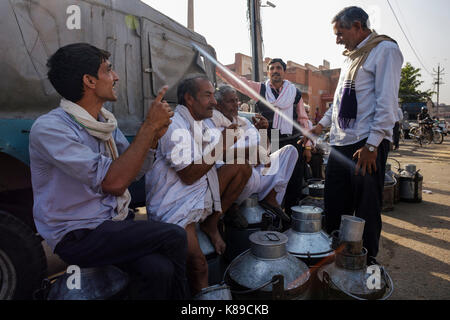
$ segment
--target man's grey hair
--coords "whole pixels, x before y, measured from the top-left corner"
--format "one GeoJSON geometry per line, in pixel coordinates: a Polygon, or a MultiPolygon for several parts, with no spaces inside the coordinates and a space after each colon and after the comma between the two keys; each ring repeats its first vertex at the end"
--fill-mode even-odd
{"type": "Polygon", "coordinates": [[[370,28],[369,16],[364,10],[359,7],[351,6],[352,7],[347,7],[343,9],[333,18],[332,23],[338,22],[342,28],[349,29],[352,27],[355,22],[360,22],[363,30],[366,30],[370,28]]]}
{"type": "Polygon", "coordinates": [[[225,94],[229,93],[230,92],[236,93],[236,90],[232,87],[228,85],[222,85],[215,93],[215,101],[216,99],[217,103],[221,103],[223,101],[225,94]]]}

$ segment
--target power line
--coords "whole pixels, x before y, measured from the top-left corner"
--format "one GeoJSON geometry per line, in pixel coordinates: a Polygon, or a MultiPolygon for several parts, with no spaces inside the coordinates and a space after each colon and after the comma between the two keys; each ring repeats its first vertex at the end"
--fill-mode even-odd
{"type": "MultiPolygon", "coordinates": [[[[411,43],[413,43],[415,47],[416,46],[416,42],[413,40],[415,40],[412,36],[412,34],[409,29],[408,27],[407,20],[404,15],[400,6],[398,2],[398,0],[394,0],[396,8],[400,14],[400,18],[404,21],[404,24],[403,25],[405,29],[407,34],[411,40],[411,43]]],[[[424,60],[423,57],[419,51],[417,51],[419,57],[422,61],[424,60]]]]}
{"type": "Polygon", "coordinates": [[[427,73],[432,76],[432,73],[429,71],[428,70],[422,62],[422,61],[414,48],[411,43],[400,22],[389,0],[387,0],[387,2],[398,24],[408,43],[412,50],[419,62],[427,73]]]}

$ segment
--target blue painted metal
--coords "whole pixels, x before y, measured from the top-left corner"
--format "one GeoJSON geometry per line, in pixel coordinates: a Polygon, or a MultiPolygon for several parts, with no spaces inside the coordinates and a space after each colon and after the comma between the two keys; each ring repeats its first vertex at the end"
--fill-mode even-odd
{"type": "MultiPolygon", "coordinates": [[[[6,153],[27,165],[30,166],[29,151],[29,134],[34,121],[29,119],[0,119],[0,152],[6,153]]],[[[140,180],[131,184],[129,188],[130,192],[131,192],[133,201],[129,206],[134,207],[145,206],[145,179],[141,178],[140,180]]],[[[131,143],[135,136],[126,136],[127,140],[131,143]]]]}
{"type": "Polygon", "coordinates": [[[34,120],[26,119],[0,119],[0,152],[6,153],[19,160],[27,165],[31,164],[30,163],[29,156],[29,133],[34,120]]]}

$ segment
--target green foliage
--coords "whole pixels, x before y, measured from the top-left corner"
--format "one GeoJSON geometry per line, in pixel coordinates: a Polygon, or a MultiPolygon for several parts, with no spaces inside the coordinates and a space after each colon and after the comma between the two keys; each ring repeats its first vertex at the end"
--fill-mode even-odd
{"type": "Polygon", "coordinates": [[[401,76],[399,94],[399,98],[401,103],[417,102],[425,102],[429,99],[431,99],[433,92],[429,90],[422,92],[417,88],[425,82],[420,80],[421,76],[420,69],[418,68],[414,68],[409,62],[401,69],[401,76]]]}

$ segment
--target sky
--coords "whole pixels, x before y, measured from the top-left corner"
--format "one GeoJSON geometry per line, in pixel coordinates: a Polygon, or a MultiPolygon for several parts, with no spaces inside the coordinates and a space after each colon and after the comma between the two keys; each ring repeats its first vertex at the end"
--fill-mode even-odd
{"type": "MultiPolygon", "coordinates": [[[[277,8],[265,7],[261,8],[264,57],[279,57],[302,64],[309,63],[316,66],[322,65],[324,59],[330,62],[332,68],[340,68],[343,61],[343,46],[336,45],[331,20],[342,8],[353,5],[362,7],[369,15],[372,27],[380,34],[387,34],[398,42],[404,57],[404,63],[409,62],[415,67],[421,69],[423,85],[420,90],[437,89],[433,84],[433,71],[438,71],[438,64],[445,69],[440,90],[440,103],[450,104],[450,36],[446,33],[450,32],[450,1],[444,0],[359,0],[271,0],[277,8]],[[414,53],[389,7],[390,3],[402,27],[419,58],[414,53]]],[[[224,64],[234,64],[234,55],[238,52],[251,56],[251,45],[247,17],[247,0],[194,0],[194,30],[204,36],[209,44],[215,48],[218,61],[224,64]]],[[[183,25],[187,26],[187,0],[141,0],[144,2],[183,25]]],[[[436,101],[435,94],[432,101],[436,101]]]]}

